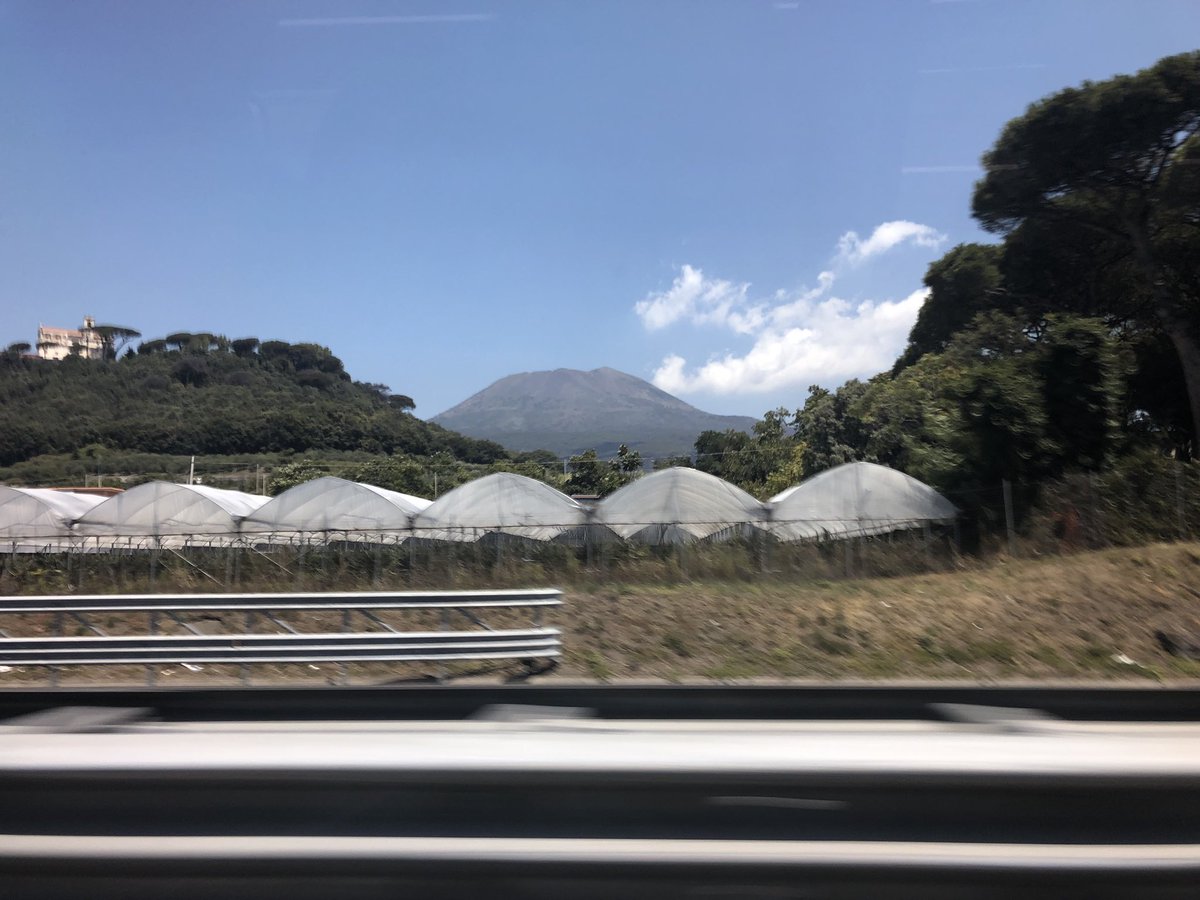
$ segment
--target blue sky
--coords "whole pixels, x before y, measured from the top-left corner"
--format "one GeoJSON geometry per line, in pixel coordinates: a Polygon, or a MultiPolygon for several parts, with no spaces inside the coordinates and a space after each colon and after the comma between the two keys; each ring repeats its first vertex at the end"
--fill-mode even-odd
{"type": "Polygon", "coordinates": [[[751,414],[802,403],[809,383],[837,384],[890,366],[916,314],[926,264],[956,243],[981,237],[967,212],[978,159],[1007,120],[1053,89],[1140,68],[1197,45],[1200,5],[1192,0],[878,0],[558,2],[363,0],[73,3],[32,0],[0,3],[0,341],[33,340],[38,323],[76,326],[84,313],[155,336],[186,329],[328,344],[356,377],[414,396],[421,416],[433,415],[508,373],[548,368],[612,366],[650,379],[707,410],[751,414]]]}

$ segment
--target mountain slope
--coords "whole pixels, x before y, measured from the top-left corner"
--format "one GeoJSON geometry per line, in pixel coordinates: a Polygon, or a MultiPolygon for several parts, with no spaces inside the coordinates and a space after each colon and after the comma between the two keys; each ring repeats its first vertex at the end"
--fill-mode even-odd
{"type": "Polygon", "coordinates": [[[566,369],[514,374],[501,379],[456,406],[432,418],[435,423],[470,436],[497,441],[514,450],[547,449],[563,456],[594,447],[602,456],[611,455],[622,442],[648,457],[690,452],[699,433],[706,430],[749,430],[755,421],[752,417],[715,415],[700,410],[634,376],[607,367],[588,371],[566,369]]]}

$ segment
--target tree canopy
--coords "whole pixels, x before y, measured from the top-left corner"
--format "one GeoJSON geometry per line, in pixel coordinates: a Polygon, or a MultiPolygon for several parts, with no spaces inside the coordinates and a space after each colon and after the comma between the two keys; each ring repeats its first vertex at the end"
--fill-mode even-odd
{"type": "Polygon", "coordinates": [[[1200,182],[1194,166],[1200,158],[1200,51],[1171,56],[1140,72],[1063,90],[1032,105],[1025,114],[1009,122],[983,160],[986,176],[975,187],[972,212],[986,229],[1007,238],[1034,229],[1051,238],[1051,248],[1066,248],[1055,256],[1070,263],[1071,247],[1086,249],[1085,262],[1072,268],[1108,274],[1107,289],[1094,278],[1082,282],[1093,289],[1094,314],[1126,321],[1140,329],[1160,329],[1175,348],[1188,394],[1193,438],[1200,427],[1200,295],[1196,261],[1200,251],[1200,182]]]}
{"type": "Polygon", "coordinates": [[[411,416],[409,397],[396,403],[353,381],[330,350],[319,345],[266,341],[274,353],[254,353],[244,343],[235,351],[230,342],[211,334],[176,333],[165,339],[143,342],[137,355],[114,360],[89,360],[73,356],[56,363],[7,354],[0,369],[0,465],[9,466],[42,454],[69,453],[84,445],[155,454],[235,454],[329,450],[424,456],[441,452],[455,459],[484,465],[511,457],[499,444],[463,436],[411,416]]]}

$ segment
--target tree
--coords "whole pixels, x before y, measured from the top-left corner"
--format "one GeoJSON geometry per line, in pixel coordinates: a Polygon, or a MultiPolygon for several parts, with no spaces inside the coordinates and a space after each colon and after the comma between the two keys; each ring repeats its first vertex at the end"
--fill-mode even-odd
{"type": "Polygon", "coordinates": [[[93,326],[92,331],[100,340],[103,359],[115,361],[123,348],[135,339],[141,337],[141,332],[127,327],[108,324],[93,326]]]}
{"type": "Polygon", "coordinates": [[[253,357],[260,343],[258,338],[254,337],[247,337],[235,339],[230,342],[230,347],[233,353],[237,356],[245,358],[253,357]]]}
{"type": "Polygon", "coordinates": [[[1048,315],[1039,328],[1030,328],[1024,318],[995,312],[978,315],[972,326],[956,335],[942,354],[928,354],[894,377],[875,377],[846,412],[860,421],[867,438],[863,457],[894,467],[951,494],[960,507],[998,517],[999,483],[1007,478],[1019,494],[1019,509],[1028,511],[1042,481],[1070,470],[1096,470],[1112,463],[1121,444],[1120,418],[1125,405],[1127,351],[1101,319],[1056,314],[1048,315]]]}
{"type": "Polygon", "coordinates": [[[499,473],[506,472],[520,475],[540,481],[560,490],[567,488],[568,476],[563,473],[561,464],[556,458],[552,458],[548,464],[530,459],[518,459],[498,461],[489,465],[487,469],[488,473],[499,473]]]}
{"type": "Polygon", "coordinates": [[[797,484],[804,480],[803,456],[805,448],[805,444],[793,441],[790,446],[787,455],[768,476],[764,484],[763,492],[763,499],[768,499],[797,484]]]}
{"type": "Polygon", "coordinates": [[[193,336],[190,332],[179,332],[170,334],[164,339],[165,345],[169,348],[173,348],[181,351],[191,343],[193,336]]]}
{"type": "Polygon", "coordinates": [[[207,362],[202,358],[193,357],[189,356],[179,360],[172,368],[172,375],[182,384],[197,387],[202,386],[208,382],[210,375],[210,368],[207,362]]]}
{"type": "Polygon", "coordinates": [[[618,455],[612,460],[601,460],[594,449],[590,449],[581,454],[571,457],[568,463],[569,476],[563,488],[567,493],[578,495],[590,495],[605,496],[633,480],[642,470],[643,464],[639,453],[622,444],[618,450],[618,455]]]}
{"type": "Polygon", "coordinates": [[[184,349],[194,353],[207,353],[216,346],[216,337],[214,334],[205,332],[191,334],[191,338],[184,349]]]}
{"type": "Polygon", "coordinates": [[[923,282],[930,291],[909,334],[908,345],[892,371],[897,372],[914,363],[924,354],[942,352],[953,336],[967,327],[975,316],[983,311],[996,308],[1002,290],[999,263],[1003,250],[999,245],[960,244],[929,266],[923,282]]]}
{"type": "Polygon", "coordinates": [[[766,490],[771,474],[784,465],[794,452],[795,444],[789,423],[792,413],[783,407],[767,412],[752,428],[752,434],[732,429],[722,432],[705,430],[696,440],[696,468],[730,482],[751,493],[762,495],[766,490]]]}
{"type": "Polygon", "coordinates": [[[575,495],[591,495],[602,496],[610,492],[610,484],[609,479],[611,472],[607,463],[600,460],[594,449],[589,449],[581,454],[570,457],[568,464],[569,476],[564,489],[567,493],[575,495]]]}
{"type": "Polygon", "coordinates": [[[308,460],[301,460],[284,464],[271,471],[268,485],[270,495],[275,496],[290,488],[329,474],[317,464],[308,460]]]}
{"type": "Polygon", "coordinates": [[[632,481],[643,469],[643,461],[639,452],[630,450],[623,442],[618,448],[617,456],[611,462],[611,466],[619,486],[632,481]]]}
{"type": "Polygon", "coordinates": [[[368,463],[359,468],[355,475],[355,480],[364,483],[407,494],[425,497],[431,496],[433,492],[431,473],[427,466],[407,456],[396,455],[368,463]]]}
{"type": "Polygon", "coordinates": [[[742,477],[743,456],[751,449],[752,439],[748,433],[734,429],[728,429],[724,431],[707,430],[699,434],[694,444],[696,455],[695,468],[734,483],[738,483],[742,477]]]}
{"type": "Polygon", "coordinates": [[[867,391],[867,385],[853,378],[833,392],[816,385],[811,386],[805,404],[796,414],[794,421],[795,439],[805,444],[803,455],[805,477],[809,477],[823,470],[849,462],[867,459],[868,428],[857,411],[856,404],[867,391]]]}
{"type": "Polygon", "coordinates": [[[984,156],[985,177],[975,186],[972,209],[986,230],[1009,236],[1027,224],[1081,229],[1095,236],[1094,253],[1127,259],[1136,275],[1137,299],[1125,309],[1143,327],[1158,327],[1170,339],[1181,365],[1189,399],[1194,445],[1200,447],[1200,298],[1197,288],[1196,258],[1200,247],[1200,180],[1192,169],[1200,156],[1200,51],[1165,58],[1147,70],[1061,91],[1031,106],[1024,115],[1008,123],[994,146],[984,156]]]}
{"type": "Polygon", "coordinates": [[[1129,354],[1123,353],[1102,321],[1072,316],[1051,316],[1038,343],[1036,363],[1046,414],[1048,438],[1059,450],[1060,456],[1053,474],[1058,475],[1067,468],[1096,471],[1112,460],[1120,440],[1121,420],[1125,400],[1129,354]]]}
{"type": "Polygon", "coordinates": [[[288,359],[290,348],[290,344],[286,342],[277,340],[263,341],[259,346],[259,355],[263,358],[268,360],[283,359],[288,359]]]}

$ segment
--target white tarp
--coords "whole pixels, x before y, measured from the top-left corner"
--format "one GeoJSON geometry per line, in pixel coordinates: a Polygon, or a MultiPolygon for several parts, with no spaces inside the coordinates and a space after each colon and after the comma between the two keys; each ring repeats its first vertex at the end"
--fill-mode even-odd
{"type": "Polygon", "coordinates": [[[623,487],[598,503],[595,520],[624,539],[655,544],[674,544],[706,539],[717,540],[746,535],[763,521],[763,506],[756,498],[741,489],[715,476],[692,468],[675,467],[648,474],[623,487]]]}
{"type": "Polygon", "coordinates": [[[0,486],[0,551],[19,552],[34,552],[64,550],[70,545],[71,523],[105,500],[102,496],[72,493],[47,489],[0,486]]]}
{"type": "Polygon", "coordinates": [[[189,543],[219,545],[236,541],[239,521],[266,503],[269,498],[246,493],[203,486],[154,481],[139,485],[106,500],[81,517],[75,525],[75,533],[85,540],[85,546],[140,546],[142,541],[164,543],[173,546],[189,543]]]}
{"type": "Polygon", "coordinates": [[[781,540],[805,540],[877,534],[921,526],[926,523],[952,521],[958,513],[954,505],[931,487],[899,471],[873,463],[853,462],[830,469],[782,492],[769,500],[772,533],[781,540]]]}
{"type": "Polygon", "coordinates": [[[323,534],[341,540],[372,539],[400,542],[408,532],[411,517],[427,508],[431,500],[327,475],[293,487],[273,498],[242,520],[241,531],[246,534],[268,534],[285,541],[300,540],[303,535],[323,534]]]}
{"type": "Polygon", "coordinates": [[[504,534],[540,541],[549,541],[585,524],[584,508],[570,497],[542,482],[512,473],[494,473],[459,486],[435,501],[412,519],[414,537],[448,541],[474,541],[488,534],[504,534]]]}

